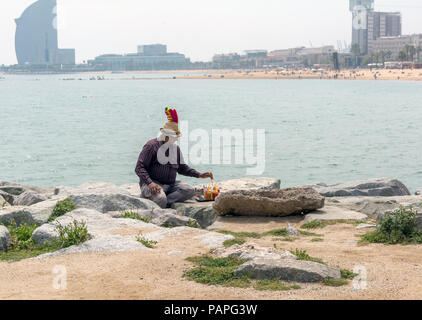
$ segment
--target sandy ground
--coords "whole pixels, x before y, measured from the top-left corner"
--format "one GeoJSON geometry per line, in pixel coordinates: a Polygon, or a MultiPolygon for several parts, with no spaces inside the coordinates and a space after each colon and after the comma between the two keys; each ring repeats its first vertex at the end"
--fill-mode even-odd
{"type": "MultiPolygon", "coordinates": [[[[355,225],[347,224],[336,224],[313,232],[323,235],[324,242],[311,242],[312,237],[301,237],[293,242],[284,242],[271,236],[249,241],[262,246],[276,246],[286,249],[305,249],[311,256],[321,258],[330,265],[352,270],[357,266],[365,267],[367,274],[367,289],[354,290],[353,282],[346,286],[336,288],[324,286],[320,284],[300,284],[301,289],[281,292],[259,291],[251,289],[228,288],[203,285],[182,279],[182,273],[192,265],[184,258],[208,253],[207,249],[192,241],[192,237],[167,238],[159,242],[156,249],[148,251],[117,253],[88,253],[57,256],[44,259],[32,259],[12,263],[0,262],[0,299],[267,299],[422,299],[422,245],[402,246],[390,246],[374,244],[359,244],[357,236],[369,230],[357,230],[355,225]],[[53,272],[55,266],[65,266],[67,273],[67,290],[54,290],[53,283],[56,276],[53,272]],[[184,251],[183,255],[167,255],[172,250],[184,251]]],[[[290,223],[298,228],[302,223],[303,217],[291,217],[289,218],[224,218],[220,224],[223,229],[234,231],[262,232],[283,227],[290,223]]]]}

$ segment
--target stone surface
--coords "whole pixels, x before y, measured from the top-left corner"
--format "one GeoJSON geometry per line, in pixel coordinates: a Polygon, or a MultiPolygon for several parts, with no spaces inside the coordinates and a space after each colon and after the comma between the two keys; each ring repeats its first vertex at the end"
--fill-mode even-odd
{"type": "Polygon", "coordinates": [[[0,225],[0,251],[7,251],[7,250],[11,243],[11,236],[8,230],[5,226],[0,225]]]}
{"type": "Polygon", "coordinates": [[[200,203],[195,200],[190,200],[183,203],[177,203],[173,204],[172,208],[177,211],[177,213],[190,218],[196,220],[202,228],[206,228],[211,225],[216,221],[217,217],[214,211],[213,206],[213,202],[204,202],[200,203]]]}
{"type": "Polygon", "coordinates": [[[15,197],[13,201],[13,205],[18,206],[30,206],[37,203],[47,200],[48,198],[44,195],[39,194],[33,191],[26,191],[15,197]]]}
{"type": "Polygon", "coordinates": [[[22,194],[26,190],[24,187],[17,184],[5,184],[7,185],[0,186],[0,190],[13,196],[16,196],[22,194]]]}
{"type": "Polygon", "coordinates": [[[220,189],[223,192],[239,190],[253,190],[258,191],[271,190],[275,190],[280,189],[280,179],[268,178],[262,177],[264,178],[245,178],[229,180],[218,183],[220,189]]]}
{"type": "Polygon", "coordinates": [[[422,195],[422,188],[418,189],[415,193],[415,195],[422,195]]]}
{"type": "Polygon", "coordinates": [[[298,213],[309,212],[324,207],[324,198],[310,187],[304,187],[302,188],[293,188],[280,190],[260,191],[232,191],[221,193],[217,198],[213,206],[217,215],[234,215],[257,216],[285,216],[298,213]]]}
{"type": "Polygon", "coordinates": [[[368,218],[368,216],[362,213],[350,210],[344,208],[329,206],[325,206],[323,209],[307,214],[304,220],[305,223],[316,221],[351,220],[364,220],[368,218]]]}
{"type": "Polygon", "coordinates": [[[113,184],[104,182],[88,182],[76,187],[71,187],[63,186],[58,188],[59,190],[58,195],[63,196],[77,195],[84,194],[122,194],[131,195],[125,188],[121,188],[113,184]]]}
{"type": "Polygon", "coordinates": [[[252,279],[278,279],[287,281],[302,282],[318,282],[324,279],[329,278],[339,279],[341,275],[339,270],[327,266],[316,262],[296,260],[297,259],[255,259],[247,262],[239,267],[234,273],[240,276],[250,275],[252,279]]]}
{"type": "Polygon", "coordinates": [[[0,193],[0,209],[2,208],[9,207],[10,205],[0,193]]]}
{"type": "Polygon", "coordinates": [[[116,193],[86,193],[82,194],[77,194],[69,196],[76,205],[80,208],[84,208],[96,210],[104,213],[107,212],[114,211],[137,210],[135,209],[145,210],[159,208],[155,203],[151,201],[146,199],[136,198],[128,195],[116,193]]]}
{"type": "Polygon", "coordinates": [[[348,182],[331,185],[318,184],[313,186],[318,192],[326,197],[335,197],[358,196],[383,196],[387,197],[394,196],[403,196],[410,195],[410,192],[404,184],[398,180],[385,178],[380,178],[376,179],[371,179],[363,181],[348,182]]]}
{"type": "MultiPolygon", "coordinates": [[[[173,227],[186,226],[191,223],[196,223],[198,222],[194,219],[183,216],[178,215],[176,210],[172,209],[165,209],[157,208],[159,209],[145,210],[135,211],[135,213],[142,217],[147,217],[151,219],[151,223],[162,227],[173,227]]],[[[124,215],[121,212],[120,215],[124,215]]]]}
{"type": "Polygon", "coordinates": [[[296,228],[293,226],[289,224],[288,225],[286,229],[287,232],[289,236],[294,237],[299,235],[299,234],[296,228]]]}
{"type": "Polygon", "coordinates": [[[263,259],[272,259],[276,260],[288,258],[291,259],[296,259],[296,256],[287,251],[279,250],[272,248],[266,248],[260,247],[254,244],[249,243],[241,245],[234,245],[230,247],[226,248],[220,248],[213,250],[212,254],[219,257],[226,258],[238,258],[246,260],[263,259]]]}
{"type": "Polygon", "coordinates": [[[25,223],[29,224],[33,224],[36,222],[35,221],[31,214],[27,209],[27,207],[18,206],[16,207],[8,207],[1,209],[0,210],[0,223],[1,223],[7,226],[12,224],[14,222],[18,225],[24,224],[25,223]]]}
{"type": "Polygon", "coordinates": [[[123,190],[129,194],[130,195],[136,197],[141,197],[141,192],[140,188],[139,183],[133,183],[129,184],[125,184],[118,187],[123,190]]]}
{"type": "Polygon", "coordinates": [[[85,222],[89,232],[93,237],[94,239],[114,236],[120,232],[127,235],[134,241],[138,231],[142,229],[149,230],[159,228],[154,225],[145,223],[141,221],[133,219],[115,218],[97,211],[89,209],[77,209],[60,217],[59,217],[53,222],[44,224],[36,229],[33,234],[33,239],[35,243],[40,244],[57,238],[58,234],[56,227],[59,223],[64,226],[73,223],[74,220],[81,222],[85,222]]]}
{"type": "Polygon", "coordinates": [[[367,229],[374,228],[378,227],[376,225],[368,224],[360,224],[355,228],[358,229],[367,229]]]}

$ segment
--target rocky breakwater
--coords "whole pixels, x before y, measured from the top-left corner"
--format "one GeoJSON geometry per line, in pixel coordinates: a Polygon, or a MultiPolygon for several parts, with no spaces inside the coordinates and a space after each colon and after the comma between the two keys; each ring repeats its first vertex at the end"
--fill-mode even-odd
{"type": "Polygon", "coordinates": [[[216,200],[213,207],[217,215],[221,216],[228,215],[253,216],[266,216],[279,217],[302,213],[307,213],[324,207],[325,198],[310,187],[300,187],[278,190],[269,190],[261,191],[253,190],[251,191],[239,190],[224,192],[219,195],[216,200]]]}

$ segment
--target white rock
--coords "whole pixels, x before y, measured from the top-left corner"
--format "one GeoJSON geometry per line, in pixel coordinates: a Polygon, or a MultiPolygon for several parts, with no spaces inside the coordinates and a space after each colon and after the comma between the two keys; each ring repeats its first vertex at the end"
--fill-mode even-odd
{"type": "Polygon", "coordinates": [[[350,210],[344,208],[329,206],[325,206],[324,208],[314,212],[307,214],[304,220],[305,223],[316,221],[349,220],[364,220],[368,218],[368,216],[362,213],[350,210]]]}
{"type": "Polygon", "coordinates": [[[48,198],[44,195],[39,194],[33,191],[26,191],[24,192],[18,196],[14,197],[13,201],[13,205],[18,206],[30,206],[37,203],[47,200],[48,198]]]}
{"type": "Polygon", "coordinates": [[[8,229],[4,226],[1,226],[0,224],[0,251],[7,251],[7,250],[11,243],[11,236],[8,229]]]}

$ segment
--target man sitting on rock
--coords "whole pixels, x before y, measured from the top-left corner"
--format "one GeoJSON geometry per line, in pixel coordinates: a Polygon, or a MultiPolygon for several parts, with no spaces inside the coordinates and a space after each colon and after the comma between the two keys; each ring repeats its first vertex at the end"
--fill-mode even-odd
{"type": "Polygon", "coordinates": [[[169,121],[161,129],[161,135],[157,138],[151,140],[145,144],[142,151],[139,156],[135,171],[140,179],[141,192],[143,197],[151,200],[156,203],[162,208],[170,208],[173,203],[178,202],[183,202],[190,199],[194,196],[194,188],[186,183],[176,180],[177,173],[187,176],[198,178],[213,178],[212,172],[200,173],[186,165],[183,160],[183,156],[179,147],[175,144],[181,135],[178,125],[178,116],[176,110],[167,107],[165,111],[169,121]]]}

